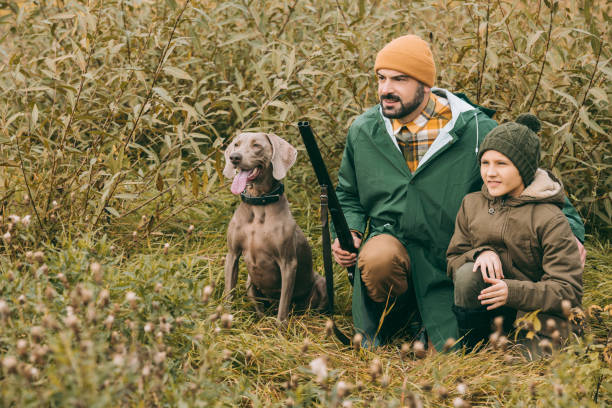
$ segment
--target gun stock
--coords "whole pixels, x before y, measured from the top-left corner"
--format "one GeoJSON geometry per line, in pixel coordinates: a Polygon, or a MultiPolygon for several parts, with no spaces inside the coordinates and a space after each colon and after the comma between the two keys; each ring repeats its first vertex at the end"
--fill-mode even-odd
{"type": "MultiPolygon", "coordinates": [[[[334,228],[341,247],[345,250],[356,254],[358,250],[354,247],[353,238],[337,197],[327,169],[323,160],[310,125],[308,121],[299,121],[298,127],[318,181],[320,186],[327,186],[328,206],[334,228]]],[[[354,266],[347,268],[351,285],[353,284],[354,266]]]]}

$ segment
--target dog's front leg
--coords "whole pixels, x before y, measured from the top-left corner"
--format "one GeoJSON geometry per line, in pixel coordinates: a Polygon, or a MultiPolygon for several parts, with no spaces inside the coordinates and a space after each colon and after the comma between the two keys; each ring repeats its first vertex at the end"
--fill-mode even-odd
{"type": "Polygon", "coordinates": [[[260,302],[258,299],[261,295],[252,282],[250,275],[247,278],[246,287],[247,291],[247,295],[252,302],[255,308],[256,312],[259,317],[264,317],[264,311],[260,302]]]}
{"type": "Polygon", "coordinates": [[[281,279],[282,279],[278,315],[277,317],[280,322],[285,322],[287,318],[294,290],[297,266],[297,259],[293,256],[292,258],[284,260],[280,263],[281,279]]]}
{"type": "Polygon", "coordinates": [[[236,286],[238,277],[239,266],[240,252],[229,251],[226,256],[224,268],[225,284],[224,296],[225,296],[227,300],[231,300],[233,295],[233,290],[236,286]]]}

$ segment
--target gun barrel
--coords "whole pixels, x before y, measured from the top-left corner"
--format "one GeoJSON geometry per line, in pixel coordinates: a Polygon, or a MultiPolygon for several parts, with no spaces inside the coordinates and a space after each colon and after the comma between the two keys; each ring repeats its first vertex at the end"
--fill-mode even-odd
{"type": "MultiPolygon", "coordinates": [[[[319,184],[327,186],[328,206],[336,233],[341,247],[345,250],[356,254],[357,250],[354,246],[353,238],[343,213],[328,172],[315,139],[312,129],[308,121],[299,121],[298,127],[317,177],[319,184]]],[[[350,273],[353,268],[349,268],[350,273]]]]}
{"type": "Polygon", "coordinates": [[[312,164],[315,169],[316,176],[320,185],[324,185],[328,186],[328,192],[330,187],[333,189],[331,181],[325,164],[323,160],[311,127],[308,121],[298,121],[298,127],[312,164]]]}

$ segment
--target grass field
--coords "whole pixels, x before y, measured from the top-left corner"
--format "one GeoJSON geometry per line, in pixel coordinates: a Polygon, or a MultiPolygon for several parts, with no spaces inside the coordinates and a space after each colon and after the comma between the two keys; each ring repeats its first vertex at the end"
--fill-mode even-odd
{"type": "MultiPolygon", "coordinates": [[[[610,5],[604,1],[355,1],[173,1],[40,1],[0,2],[0,266],[0,406],[107,407],[274,406],[367,407],[468,406],[606,407],[612,404],[612,261],[610,235],[612,204],[610,88],[610,5]],[[246,271],[241,267],[238,292],[230,310],[222,301],[225,229],[238,202],[221,175],[224,147],[237,130],[270,131],[282,136],[299,148],[298,160],[284,183],[293,214],[313,247],[315,268],[322,273],[318,188],[295,125],[301,118],[312,122],[330,171],[335,175],[350,122],[377,100],[372,64],[377,50],[389,40],[410,31],[431,40],[438,65],[438,86],[467,93],[473,100],[497,110],[496,118],[500,123],[528,110],[542,118],[543,165],[562,177],[568,194],[587,226],[584,308],[587,312],[585,336],[542,360],[529,363],[511,349],[494,349],[465,356],[461,351],[417,357],[403,339],[375,350],[345,348],[325,333],[326,316],[312,313],[291,316],[287,330],[277,327],[273,311],[260,320],[245,296],[246,271]]],[[[343,269],[335,269],[336,321],[346,331],[351,331],[350,288],[343,269]]]]}

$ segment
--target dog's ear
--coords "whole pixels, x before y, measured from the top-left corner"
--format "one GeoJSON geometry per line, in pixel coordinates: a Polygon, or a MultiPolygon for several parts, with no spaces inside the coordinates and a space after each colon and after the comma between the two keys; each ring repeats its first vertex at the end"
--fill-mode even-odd
{"type": "Polygon", "coordinates": [[[291,166],[295,163],[297,156],[297,150],[293,146],[283,139],[273,134],[267,134],[273,148],[273,152],[271,161],[273,170],[273,177],[277,180],[283,179],[291,166]]]}
{"type": "Polygon", "coordinates": [[[234,145],[234,141],[232,141],[227,147],[224,152],[225,160],[225,166],[223,172],[224,177],[228,179],[232,179],[235,175],[235,171],[234,167],[231,162],[230,157],[229,157],[233,150],[234,145]]]}

